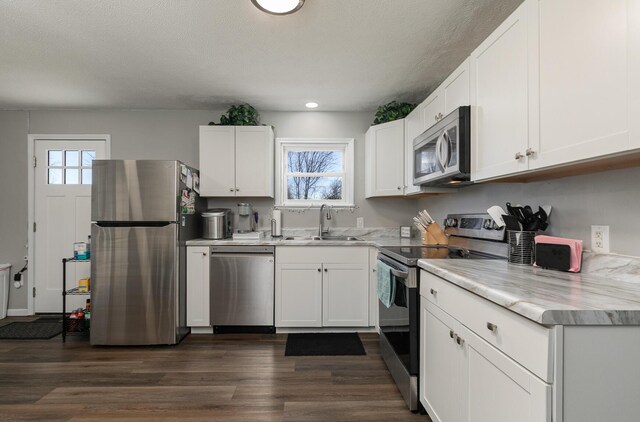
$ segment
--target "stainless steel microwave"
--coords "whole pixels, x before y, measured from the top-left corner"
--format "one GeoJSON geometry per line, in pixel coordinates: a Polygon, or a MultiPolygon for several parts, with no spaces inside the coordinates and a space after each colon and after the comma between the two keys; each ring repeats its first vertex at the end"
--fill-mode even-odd
{"type": "Polygon", "coordinates": [[[414,139],[414,154],[413,181],[414,185],[448,187],[455,187],[470,184],[470,137],[471,133],[470,120],[470,106],[462,106],[450,113],[420,135],[414,139]]]}

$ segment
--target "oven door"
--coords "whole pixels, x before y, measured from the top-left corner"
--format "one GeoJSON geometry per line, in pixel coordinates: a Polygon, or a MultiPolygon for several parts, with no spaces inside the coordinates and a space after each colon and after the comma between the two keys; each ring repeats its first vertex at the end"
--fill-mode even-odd
{"type": "Polygon", "coordinates": [[[405,266],[383,255],[379,255],[378,259],[391,266],[394,277],[396,292],[393,304],[388,308],[378,300],[380,331],[392,349],[394,354],[408,373],[417,376],[419,371],[419,288],[417,284],[417,269],[405,266]]]}

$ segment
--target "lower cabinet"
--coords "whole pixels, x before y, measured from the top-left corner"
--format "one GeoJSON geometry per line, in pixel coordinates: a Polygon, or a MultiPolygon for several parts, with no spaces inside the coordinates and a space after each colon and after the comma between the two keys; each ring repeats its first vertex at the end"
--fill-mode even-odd
{"type": "Polygon", "coordinates": [[[434,422],[514,422],[551,422],[552,407],[552,386],[544,382],[519,364],[468,329],[452,316],[425,298],[421,298],[421,341],[420,400],[434,422]]]}
{"type": "Polygon", "coordinates": [[[205,327],[210,326],[210,288],[209,265],[210,260],[209,247],[191,246],[187,248],[187,287],[186,292],[187,300],[187,326],[192,327],[205,327]]]}
{"type": "Polygon", "coordinates": [[[276,327],[369,327],[369,310],[370,306],[369,287],[369,248],[351,247],[320,247],[304,246],[302,247],[279,247],[276,253],[276,290],[275,311],[276,327]]]}
{"type": "Polygon", "coordinates": [[[276,264],[276,293],[275,297],[276,321],[276,326],[295,327],[322,327],[322,305],[323,287],[322,264],[285,264],[276,264]]]}

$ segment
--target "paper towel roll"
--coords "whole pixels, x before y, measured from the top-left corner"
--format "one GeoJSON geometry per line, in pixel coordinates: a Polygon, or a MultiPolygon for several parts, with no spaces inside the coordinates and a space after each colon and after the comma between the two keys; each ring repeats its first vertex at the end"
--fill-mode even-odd
{"type": "Polygon", "coordinates": [[[282,236],[282,214],[281,210],[277,209],[273,209],[272,224],[271,226],[272,230],[272,236],[274,237],[278,237],[282,236]]]}

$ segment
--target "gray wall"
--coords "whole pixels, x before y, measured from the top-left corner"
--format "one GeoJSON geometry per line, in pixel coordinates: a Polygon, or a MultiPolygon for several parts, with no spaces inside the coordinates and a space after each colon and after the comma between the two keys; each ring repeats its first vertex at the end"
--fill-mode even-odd
{"type": "MultiPolygon", "coordinates": [[[[145,159],[177,159],[198,167],[198,126],[213,120],[218,121],[222,111],[186,111],[164,110],[145,111],[79,110],[61,110],[55,111],[37,110],[33,111],[0,111],[0,166],[2,202],[2,217],[0,224],[0,261],[13,264],[14,268],[21,267],[27,240],[27,134],[111,134],[112,158],[145,159]]],[[[262,122],[276,126],[277,135],[285,137],[352,137],[356,139],[356,204],[358,208],[355,212],[341,211],[333,220],[333,225],[355,226],[355,217],[364,216],[366,226],[396,227],[409,219],[415,208],[416,200],[386,200],[364,201],[364,133],[372,121],[373,113],[269,112],[262,114],[262,122]]],[[[301,214],[288,212],[284,216],[284,225],[291,227],[313,227],[317,220],[317,213],[307,212],[301,214]]],[[[25,309],[27,305],[27,287],[17,290],[11,287],[9,309],[25,309]]],[[[253,201],[262,215],[267,215],[273,204],[273,200],[262,200],[253,201]]],[[[228,205],[234,208],[238,199],[221,201],[219,205],[228,205]]]]}
{"type": "MultiPolygon", "coordinates": [[[[363,217],[365,227],[394,227],[409,223],[415,212],[416,200],[408,199],[379,199],[365,200],[365,133],[372,121],[373,113],[313,112],[263,112],[261,121],[276,127],[276,137],[289,138],[293,137],[308,138],[355,138],[355,188],[354,197],[357,208],[353,210],[339,209],[334,210],[334,217],[329,223],[329,227],[355,227],[357,217],[363,217]]],[[[260,227],[268,227],[271,213],[274,203],[274,199],[233,198],[235,199],[209,199],[210,207],[222,207],[231,208],[237,215],[237,203],[245,200],[253,205],[260,215],[260,227]]],[[[299,228],[318,226],[318,210],[283,210],[283,226],[299,228]]]]}
{"type": "Polygon", "coordinates": [[[448,212],[482,212],[492,205],[497,204],[504,208],[506,202],[528,204],[535,206],[548,204],[554,207],[551,215],[549,233],[554,235],[584,240],[584,248],[590,248],[590,225],[610,225],[610,249],[612,253],[636,256],[640,256],[640,223],[637,219],[640,215],[640,168],[630,168],[540,182],[521,184],[485,184],[461,189],[459,193],[429,198],[424,198],[419,201],[419,208],[425,208],[440,222],[448,212]]]}

